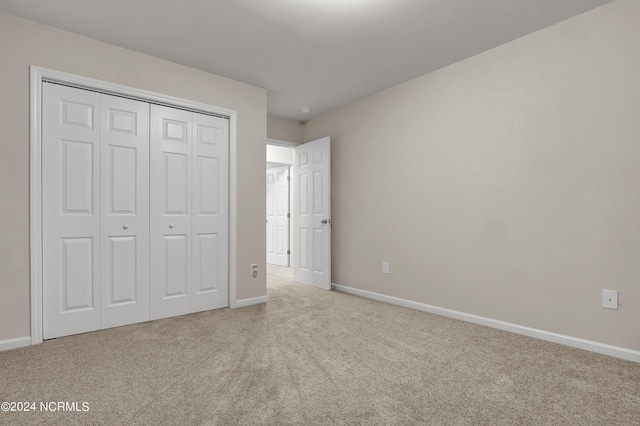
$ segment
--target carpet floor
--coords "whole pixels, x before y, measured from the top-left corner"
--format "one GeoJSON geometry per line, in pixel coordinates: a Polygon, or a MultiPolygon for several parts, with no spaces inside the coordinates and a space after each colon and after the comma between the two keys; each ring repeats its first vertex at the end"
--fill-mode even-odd
{"type": "Polygon", "coordinates": [[[50,340],[40,345],[0,352],[0,401],[36,402],[36,412],[0,412],[0,424],[7,425],[264,425],[640,425],[640,364],[333,291],[327,292],[291,282],[290,269],[269,266],[268,303],[239,309],[222,309],[50,340]],[[77,403],[59,407],[56,402],[77,403]]]}

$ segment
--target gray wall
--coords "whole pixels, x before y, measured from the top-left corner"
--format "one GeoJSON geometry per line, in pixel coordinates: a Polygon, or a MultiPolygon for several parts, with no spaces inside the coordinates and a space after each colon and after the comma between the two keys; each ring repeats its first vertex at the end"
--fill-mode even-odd
{"type": "Polygon", "coordinates": [[[290,119],[271,115],[267,115],[267,137],[269,138],[299,143],[303,142],[304,136],[304,128],[297,120],[290,119]]]}
{"type": "Polygon", "coordinates": [[[305,126],[305,141],[329,135],[332,139],[333,279],[335,283],[575,337],[640,351],[640,0],[621,0],[310,120],[305,126]],[[619,311],[601,309],[601,289],[619,289],[621,305],[619,311]],[[391,274],[382,275],[381,261],[390,261],[391,274]]]}

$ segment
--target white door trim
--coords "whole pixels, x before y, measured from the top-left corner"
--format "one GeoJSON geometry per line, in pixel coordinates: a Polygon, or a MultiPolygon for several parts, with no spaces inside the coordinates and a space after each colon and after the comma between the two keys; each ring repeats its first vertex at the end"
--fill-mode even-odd
{"type": "Polygon", "coordinates": [[[267,138],[267,145],[283,146],[288,147],[294,147],[302,144],[299,143],[290,141],[289,141],[277,139],[269,138],[267,138]]]}
{"type": "Polygon", "coordinates": [[[42,172],[41,128],[42,82],[46,80],[110,94],[124,96],[136,99],[195,111],[229,117],[229,307],[234,308],[239,306],[236,300],[236,227],[237,201],[237,111],[144,90],[31,65],[30,70],[31,74],[30,83],[30,279],[31,301],[31,344],[39,344],[43,341],[42,312],[43,307],[42,292],[43,272],[42,251],[42,172]]]}

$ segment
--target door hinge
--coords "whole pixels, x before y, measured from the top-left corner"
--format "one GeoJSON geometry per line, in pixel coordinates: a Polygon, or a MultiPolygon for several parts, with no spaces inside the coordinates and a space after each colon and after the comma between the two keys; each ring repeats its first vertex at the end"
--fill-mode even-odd
{"type": "Polygon", "coordinates": [[[289,250],[287,250],[287,255],[290,255],[291,253],[291,251],[289,250]]]}
{"type": "Polygon", "coordinates": [[[291,181],[291,176],[287,176],[287,181],[291,181]]]}
{"type": "Polygon", "coordinates": [[[291,214],[289,213],[287,213],[287,218],[290,218],[291,216],[291,214]]]}

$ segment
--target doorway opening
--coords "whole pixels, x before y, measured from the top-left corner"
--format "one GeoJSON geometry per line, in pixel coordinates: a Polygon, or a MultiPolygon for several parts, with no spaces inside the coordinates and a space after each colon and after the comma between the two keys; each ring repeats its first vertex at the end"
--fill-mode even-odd
{"type": "Polygon", "coordinates": [[[290,280],[292,276],[291,263],[291,178],[290,169],[293,163],[295,143],[283,141],[268,140],[267,145],[266,184],[266,242],[267,284],[278,282],[284,279],[290,280]]]}
{"type": "Polygon", "coordinates": [[[290,166],[285,164],[267,162],[267,206],[266,211],[267,215],[266,219],[267,233],[266,237],[267,245],[267,264],[290,267],[290,246],[289,242],[290,228],[290,166]]]}
{"type": "Polygon", "coordinates": [[[282,266],[289,265],[292,270],[292,279],[297,282],[327,290],[331,290],[331,229],[333,221],[331,217],[331,196],[330,137],[325,137],[301,145],[287,143],[273,144],[267,141],[267,163],[276,163],[267,169],[267,263],[282,266]],[[282,255],[278,256],[279,250],[282,255]]]}

